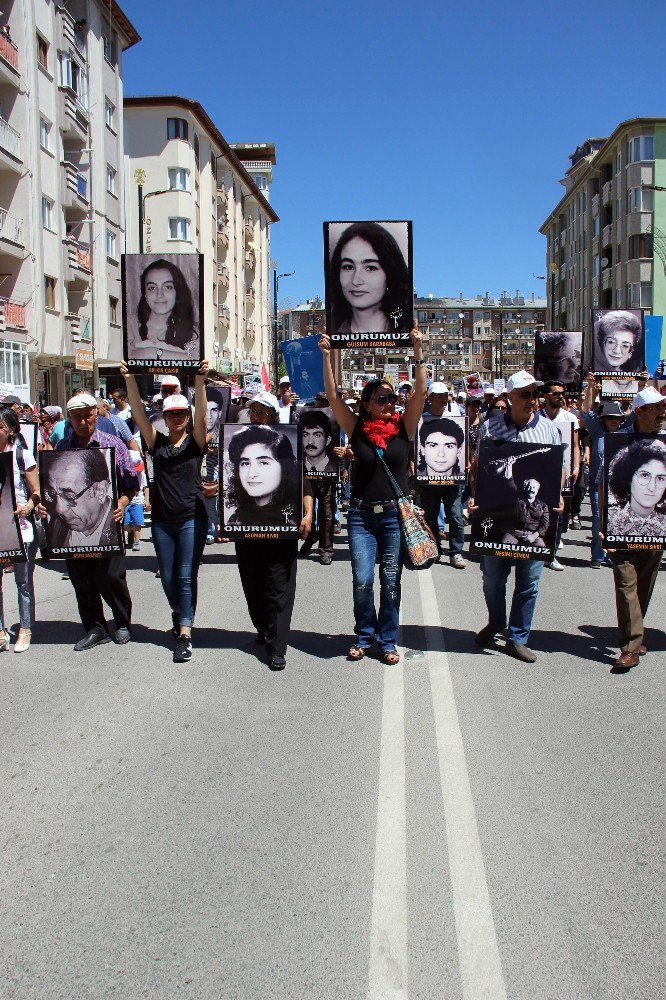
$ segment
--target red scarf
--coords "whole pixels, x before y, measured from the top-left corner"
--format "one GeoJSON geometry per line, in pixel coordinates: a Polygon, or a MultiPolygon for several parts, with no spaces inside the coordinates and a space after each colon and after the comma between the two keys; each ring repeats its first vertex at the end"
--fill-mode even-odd
{"type": "Polygon", "coordinates": [[[401,415],[395,414],[385,420],[381,419],[374,420],[364,420],[362,426],[362,430],[364,434],[375,447],[385,450],[390,442],[399,434],[401,422],[401,415]]]}

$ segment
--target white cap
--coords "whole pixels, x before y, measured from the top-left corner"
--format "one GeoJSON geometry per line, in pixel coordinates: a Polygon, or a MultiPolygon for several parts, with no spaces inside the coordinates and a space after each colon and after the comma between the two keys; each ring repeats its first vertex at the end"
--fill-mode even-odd
{"type": "Polygon", "coordinates": [[[189,410],[190,405],[186,397],[181,394],[177,393],[171,395],[164,399],[162,410],[166,413],[171,410],[189,410]]]}
{"type": "Polygon", "coordinates": [[[403,380],[405,381],[400,382],[398,388],[399,391],[404,388],[407,387],[412,388],[412,382],[408,380],[403,380]]]}
{"type": "Polygon", "coordinates": [[[522,370],[515,373],[508,379],[507,390],[509,393],[515,390],[538,385],[537,381],[534,376],[525,370],[522,370]]]}
{"type": "Polygon", "coordinates": [[[352,408],[356,405],[357,401],[358,400],[351,398],[349,398],[345,400],[344,401],[348,407],[352,408]]]}
{"type": "Polygon", "coordinates": [[[484,388],[484,395],[489,394],[494,396],[496,393],[495,389],[491,386],[484,388]]]}
{"type": "Polygon", "coordinates": [[[435,394],[448,394],[449,390],[448,386],[442,382],[432,382],[428,391],[428,396],[435,394]]]}
{"type": "Polygon", "coordinates": [[[286,376],[281,377],[279,383],[281,385],[286,384],[290,384],[290,377],[286,375],[286,376]]]}
{"type": "Polygon", "coordinates": [[[85,408],[96,408],[97,406],[96,400],[91,394],[83,393],[73,397],[67,402],[66,407],[67,411],[85,408]]]}
{"type": "Polygon", "coordinates": [[[666,402],[665,397],[660,394],[653,386],[647,386],[634,396],[632,403],[632,411],[647,405],[666,402]]]}
{"type": "Polygon", "coordinates": [[[462,391],[459,391],[457,395],[457,399],[461,400],[465,400],[467,397],[467,393],[461,390],[462,391]]]}
{"type": "Polygon", "coordinates": [[[279,411],[279,404],[277,398],[271,393],[265,390],[262,390],[256,394],[252,400],[252,403],[259,403],[267,408],[273,409],[277,414],[279,411]]]}
{"type": "Polygon", "coordinates": [[[161,386],[176,386],[180,391],[181,385],[179,379],[175,376],[171,375],[167,375],[163,377],[160,383],[161,386]]]}
{"type": "Polygon", "coordinates": [[[152,398],[152,402],[155,403],[160,403],[163,401],[163,397],[159,394],[155,394],[152,398]]]}

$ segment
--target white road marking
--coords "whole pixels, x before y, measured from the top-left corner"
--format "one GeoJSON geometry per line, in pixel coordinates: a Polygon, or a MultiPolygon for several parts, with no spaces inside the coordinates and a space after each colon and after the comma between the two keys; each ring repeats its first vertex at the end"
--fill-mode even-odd
{"type": "Polygon", "coordinates": [[[368,993],[369,1000],[407,1000],[407,919],[405,761],[404,742],[404,678],[402,660],[398,665],[385,668],[384,680],[375,854],[368,993]]]}
{"type": "MultiPolygon", "coordinates": [[[[442,793],[443,798],[460,970],[464,1000],[505,1000],[506,993],[480,842],[447,653],[428,644],[429,670],[442,793]]],[[[421,571],[417,574],[419,581],[424,623],[431,629],[442,626],[431,571],[421,571]]]]}

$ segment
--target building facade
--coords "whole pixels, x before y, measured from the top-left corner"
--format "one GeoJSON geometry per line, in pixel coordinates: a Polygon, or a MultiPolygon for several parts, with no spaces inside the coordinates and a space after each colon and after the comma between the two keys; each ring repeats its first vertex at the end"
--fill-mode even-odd
{"type": "Polygon", "coordinates": [[[62,403],[78,386],[95,386],[103,363],[120,357],[119,266],[124,240],[122,172],[122,53],[141,38],[114,0],[70,0],[65,7],[43,0],[11,0],[3,5],[2,21],[10,33],[0,36],[0,383],[26,400],[62,403]]]}
{"type": "MultiPolygon", "coordinates": [[[[237,375],[259,373],[262,362],[271,357],[270,225],[279,219],[267,200],[270,182],[260,188],[198,101],[175,96],[129,97],[124,104],[127,208],[127,252],[184,253],[199,251],[204,257],[204,350],[211,366],[222,372],[237,375]],[[139,220],[141,202],[143,206],[143,232],[139,220]]],[[[275,163],[275,148],[266,143],[237,148],[248,159],[261,146],[261,163],[275,163]]],[[[264,167],[252,171],[267,176],[264,167]]]]}
{"type": "Polygon", "coordinates": [[[647,314],[663,315],[666,311],[666,118],[638,118],[620,123],[609,138],[586,139],[570,157],[570,166],[562,182],[566,192],[539,229],[546,238],[548,325],[553,330],[583,330],[585,335],[585,358],[591,358],[591,315],[594,308],[643,308],[647,314]]]}

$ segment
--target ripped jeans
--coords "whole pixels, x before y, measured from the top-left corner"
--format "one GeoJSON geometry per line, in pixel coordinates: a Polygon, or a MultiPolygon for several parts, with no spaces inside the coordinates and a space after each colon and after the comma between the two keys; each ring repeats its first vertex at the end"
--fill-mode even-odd
{"type": "Polygon", "coordinates": [[[356,509],[351,507],[347,519],[352,568],[356,645],[367,650],[376,641],[382,652],[395,651],[399,620],[402,562],[401,554],[402,540],[398,514],[396,510],[389,510],[383,513],[356,509]],[[375,609],[374,598],[374,576],[377,551],[379,555],[380,601],[378,614],[375,609]]]}

